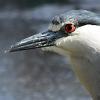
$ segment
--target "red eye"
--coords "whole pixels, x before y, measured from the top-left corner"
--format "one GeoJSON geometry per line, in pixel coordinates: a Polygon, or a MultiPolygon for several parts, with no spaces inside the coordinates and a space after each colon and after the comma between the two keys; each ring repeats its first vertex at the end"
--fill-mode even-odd
{"type": "Polygon", "coordinates": [[[70,24],[66,24],[65,27],[65,31],[68,33],[74,32],[76,28],[74,24],[68,23],[70,24]]]}

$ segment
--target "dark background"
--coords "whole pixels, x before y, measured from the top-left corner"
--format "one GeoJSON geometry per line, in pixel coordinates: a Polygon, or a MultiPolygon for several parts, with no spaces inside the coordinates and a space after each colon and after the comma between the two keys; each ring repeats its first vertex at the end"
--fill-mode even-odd
{"type": "Polygon", "coordinates": [[[91,99],[89,95],[85,89],[80,84],[78,80],[75,76],[71,69],[67,59],[61,56],[51,52],[43,52],[43,51],[39,49],[26,51],[22,52],[12,53],[6,53],[5,55],[4,51],[8,49],[11,45],[22,39],[39,32],[45,30],[50,22],[53,16],[57,14],[65,12],[74,9],[85,9],[94,11],[99,13],[100,9],[100,0],[0,0],[0,100],[89,100],[91,99]]]}

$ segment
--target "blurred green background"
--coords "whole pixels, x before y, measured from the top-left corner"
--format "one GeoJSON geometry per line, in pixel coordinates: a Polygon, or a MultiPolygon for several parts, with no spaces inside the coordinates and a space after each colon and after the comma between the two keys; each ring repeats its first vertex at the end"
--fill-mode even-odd
{"type": "Polygon", "coordinates": [[[26,51],[14,53],[9,53],[5,54],[4,51],[8,49],[11,45],[22,39],[47,29],[49,24],[53,17],[57,14],[63,13],[73,9],[85,9],[100,13],[100,0],[48,0],[0,0],[0,100],[91,100],[91,98],[87,92],[84,88],[80,83],[78,79],[76,79],[75,75],[71,69],[67,58],[51,52],[44,52],[40,49],[26,51]]]}

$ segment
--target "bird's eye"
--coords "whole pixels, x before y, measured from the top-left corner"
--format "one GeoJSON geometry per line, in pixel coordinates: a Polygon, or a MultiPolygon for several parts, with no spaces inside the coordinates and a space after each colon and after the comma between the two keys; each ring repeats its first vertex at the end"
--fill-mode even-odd
{"type": "Polygon", "coordinates": [[[68,24],[66,24],[64,28],[65,28],[65,32],[69,33],[74,32],[76,28],[74,24],[70,23],[68,24]]]}

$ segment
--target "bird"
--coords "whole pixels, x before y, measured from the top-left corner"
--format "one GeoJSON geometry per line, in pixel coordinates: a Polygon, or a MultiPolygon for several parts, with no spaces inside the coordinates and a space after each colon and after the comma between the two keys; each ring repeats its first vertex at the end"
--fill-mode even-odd
{"type": "Polygon", "coordinates": [[[80,81],[87,90],[93,99],[94,100],[100,100],[100,18],[99,14],[95,13],[91,11],[85,10],[71,10],[59,15],[54,16],[50,23],[48,28],[43,32],[41,32],[32,36],[23,39],[10,47],[9,52],[14,52],[19,51],[32,49],[41,48],[46,51],[51,51],[57,53],[58,53],[64,56],[69,57],[71,65],[72,65],[72,69],[75,73],[77,77],[78,77],[80,81]]]}

